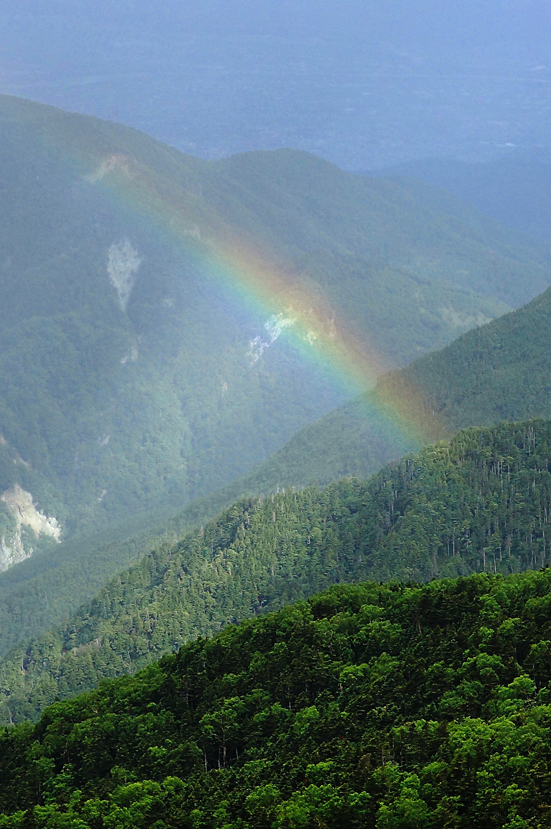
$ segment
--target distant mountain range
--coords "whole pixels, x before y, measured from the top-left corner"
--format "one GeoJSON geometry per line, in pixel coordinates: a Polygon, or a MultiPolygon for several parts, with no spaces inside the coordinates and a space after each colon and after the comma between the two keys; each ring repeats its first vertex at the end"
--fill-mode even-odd
{"type": "Polygon", "coordinates": [[[547,286],[551,259],[548,246],[512,232],[438,191],[385,179],[356,176],[302,152],[251,153],[217,162],[201,162],[128,128],[5,96],[0,98],[0,190],[0,567],[4,568],[46,545],[121,522],[142,510],[175,509],[236,479],[284,445],[293,434],[371,384],[382,371],[396,367],[525,302],[547,286]]]}
{"type": "MultiPolygon", "coordinates": [[[[295,496],[294,492],[312,484],[324,486],[348,475],[366,479],[387,463],[466,427],[537,417],[550,418],[551,288],[512,314],[506,312],[548,286],[551,250],[543,243],[507,229],[443,191],[421,182],[352,175],[303,152],[252,153],[209,164],[181,154],[133,130],[7,97],[0,98],[2,181],[2,318],[0,322],[0,532],[3,568],[34,552],[23,564],[0,575],[0,652],[4,653],[76,613],[107,581],[152,550],[162,571],[176,540],[243,498],[278,495],[291,510],[322,509],[330,495],[295,496]],[[355,388],[377,386],[348,400],[355,388]]],[[[255,610],[257,582],[235,611],[217,597],[201,622],[163,634],[158,644],[126,658],[124,671],[192,636],[255,610]]],[[[346,577],[430,576],[432,564],[368,565],[362,552],[362,567],[346,577]]],[[[227,549],[226,529],[249,508],[241,505],[210,526],[213,548],[227,549]]],[[[64,680],[62,695],[92,682],[104,671],[92,661],[83,673],[64,680]]],[[[43,685],[30,702],[18,695],[18,717],[52,698],[43,685]]],[[[129,576],[128,602],[134,603],[135,572],[150,601],[143,564],[129,576]]],[[[300,593],[289,593],[286,602],[331,583],[306,578],[300,593]]],[[[287,533],[267,505],[263,522],[273,514],[274,533],[287,533]]],[[[104,670],[117,673],[118,645],[104,670]]],[[[337,509],[335,551],[343,545],[337,509]]],[[[48,642],[66,642],[60,631],[47,635],[48,642]]],[[[184,568],[194,558],[183,546],[184,568]]]]}
{"type": "Polygon", "coordinates": [[[551,155],[547,152],[534,152],[529,154],[513,153],[492,161],[473,163],[462,162],[449,159],[430,159],[406,163],[374,173],[385,177],[412,178],[426,183],[432,187],[442,188],[488,216],[518,231],[527,233],[548,243],[551,238],[551,155]]]}

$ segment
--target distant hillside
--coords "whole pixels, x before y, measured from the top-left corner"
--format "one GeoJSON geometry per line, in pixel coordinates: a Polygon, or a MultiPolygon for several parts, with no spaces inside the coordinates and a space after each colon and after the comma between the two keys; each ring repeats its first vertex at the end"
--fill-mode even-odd
{"type": "Polygon", "coordinates": [[[315,483],[323,485],[347,475],[364,477],[372,474],[385,463],[419,447],[422,443],[418,435],[402,429],[382,413],[387,405],[403,414],[405,421],[417,421],[425,431],[425,443],[432,433],[434,439],[469,426],[485,426],[503,421],[518,421],[532,417],[551,418],[551,289],[547,291],[526,306],[491,323],[467,333],[445,348],[421,358],[401,371],[388,373],[379,380],[377,389],[345,404],[299,432],[280,450],[251,472],[249,476],[231,486],[232,494],[273,491],[278,487],[300,487],[315,483]],[[410,389],[424,405],[420,411],[409,411],[410,389]]]}
{"type": "Polygon", "coordinates": [[[252,153],[209,164],[183,154],[131,129],[5,96],[0,101],[0,495],[0,570],[60,538],[92,533],[145,510],[175,510],[243,475],[285,444],[294,433],[345,401],[358,387],[354,368],[362,364],[361,381],[368,386],[381,371],[401,365],[529,299],[548,285],[551,257],[548,247],[510,232],[459,204],[446,213],[436,192],[432,206],[428,190],[420,201],[401,183],[352,175],[303,152],[252,153]],[[25,515],[12,506],[16,498],[27,505],[25,515]],[[38,539],[33,526],[51,528],[38,539]]]}
{"type": "Polygon", "coordinates": [[[398,176],[401,180],[405,176],[425,182],[432,187],[442,188],[495,220],[548,243],[551,239],[551,158],[547,152],[528,156],[511,155],[491,161],[478,163],[468,163],[445,159],[427,159],[423,161],[411,162],[381,171],[382,176],[398,176]]]}
{"type": "Polygon", "coordinates": [[[100,679],[136,670],[192,639],[212,633],[242,619],[282,607],[336,583],[373,579],[426,580],[478,572],[508,573],[550,565],[549,505],[551,501],[551,421],[532,421],[460,432],[449,444],[443,442],[385,468],[369,481],[343,481],[320,492],[312,489],[239,502],[216,519],[175,544],[164,543],[134,567],[114,578],[89,605],[84,606],[63,625],[13,650],[0,666],[0,714],[5,723],[35,717],[49,702],[95,686],[100,679]]]}
{"type": "Polygon", "coordinates": [[[102,684],[96,691],[50,707],[36,726],[25,724],[0,733],[0,827],[71,827],[90,829],[113,827],[235,829],[322,827],[329,829],[508,829],[547,826],[551,809],[548,781],[551,773],[550,706],[551,572],[547,571],[506,577],[485,574],[424,585],[367,583],[337,587],[274,614],[229,627],[213,639],[201,639],[137,675],[102,684]]]}

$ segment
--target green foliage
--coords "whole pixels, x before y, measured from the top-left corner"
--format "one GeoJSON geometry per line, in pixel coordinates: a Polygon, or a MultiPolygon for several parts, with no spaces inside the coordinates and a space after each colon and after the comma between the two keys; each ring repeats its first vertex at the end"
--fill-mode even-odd
{"type": "MultiPolygon", "coordinates": [[[[0,711],[5,724],[35,717],[49,703],[95,686],[101,678],[131,673],[195,638],[217,632],[229,624],[282,607],[337,583],[394,579],[423,581],[478,572],[510,574],[551,564],[551,422],[533,421],[461,432],[449,443],[437,444],[386,468],[369,481],[345,480],[320,491],[312,489],[244,500],[175,545],[167,541],[129,570],[116,576],[89,605],[84,606],[63,625],[14,650],[0,667],[0,687],[4,695],[0,711]]],[[[371,636],[392,646],[398,634],[392,624],[380,619],[378,608],[373,606],[368,628],[371,636]]],[[[534,654],[534,670],[545,672],[548,658],[544,642],[534,654]]],[[[503,642],[517,634],[505,625],[498,630],[503,642]]],[[[490,603],[483,613],[490,627],[496,611],[490,603]]],[[[390,672],[392,662],[381,662],[380,672],[390,672]]],[[[223,726],[209,720],[212,733],[223,726]]],[[[486,671],[500,675],[489,663],[486,671]]]]}
{"type": "Polygon", "coordinates": [[[183,827],[209,829],[329,829],[373,827],[377,829],[481,829],[548,826],[550,821],[551,743],[550,623],[551,571],[547,570],[504,577],[487,573],[425,584],[371,583],[338,586],[279,612],[229,627],[211,639],[200,639],[133,676],[107,682],[91,693],[50,707],[35,726],[25,723],[0,734],[0,827],[103,829],[109,827],[183,827]]]}

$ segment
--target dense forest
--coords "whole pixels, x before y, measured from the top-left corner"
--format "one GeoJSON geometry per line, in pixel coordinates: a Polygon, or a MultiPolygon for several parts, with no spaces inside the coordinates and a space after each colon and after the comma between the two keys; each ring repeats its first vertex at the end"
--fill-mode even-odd
{"type": "Polygon", "coordinates": [[[36,552],[24,561],[0,574],[0,658],[17,643],[49,628],[76,611],[82,604],[95,596],[113,576],[141,560],[145,555],[168,541],[175,543],[189,528],[186,524],[187,513],[160,520],[159,513],[135,515],[124,523],[87,536],[82,536],[36,552]]]}
{"type": "Polygon", "coordinates": [[[0,735],[0,826],[13,828],[154,829],[330,829],[375,827],[379,829],[526,829],[549,826],[551,815],[550,669],[551,665],[551,574],[547,570],[505,577],[486,573],[429,583],[342,585],[273,614],[229,627],[211,639],[198,640],[134,676],[107,682],[91,693],[51,706],[36,725],[22,724],[0,735]]]}
{"type": "MultiPolygon", "coordinates": [[[[551,421],[535,421],[462,431],[448,443],[443,442],[386,467],[369,481],[348,479],[319,491],[314,489],[243,500],[175,545],[168,540],[134,567],[116,576],[90,604],[84,606],[64,624],[14,649],[0,666],[1,716],[5,724],[35,718],[50,702],[94,687],[101,678],[131,673],[195,638],[217,632],[229,624],[282,607],[338,583],[377,580],[425,581],[482,572],[504,575],[547,566],[551,559],[551,421]]],[[[43,611],[31,602],[28,608],[29,616],[43,611]]]]}

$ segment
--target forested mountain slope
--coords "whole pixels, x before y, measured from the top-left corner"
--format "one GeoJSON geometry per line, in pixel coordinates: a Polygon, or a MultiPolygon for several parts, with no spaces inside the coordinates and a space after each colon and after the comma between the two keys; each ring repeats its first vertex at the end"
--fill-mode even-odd
{"type": "Polygon", "coordinates": [[[461,432],[449,443],[439,443],[384,469],[369,481],[346,480],[320,491],[310,489],[240,502],[215,520],[175,545],[166,544],[114,580],[64,625],[11,652],[0,667],[1,711],[5,723],[34,717],[47,703],[94,686],[100,678],[133,671],[198,636],[214,633],[228,624],[306,597],[332,584],[365,579],[427,580],[436,577],[462,575],[477,571],[505,574],[548,565],[551,556],[549,518],[551,506],[551,421],[532,421],[461,432]]]}
{"type": "Polygon", "coordinates": [[[244,478],[227,489],[235,498],[242,493],[270,491],[287,486],[300,487],[315,483],[323,485],[346,475],[365,477],[372,474],[385,463],[419,447],[422,443],[469,426],[551,416],[551,291],[547,290],[526,306],[465,334],[443,349],[420,358],[403,370],[389,373],[380,378],[376,389],[350,401],[294,435],[288,443],[244,478]],[[409,421],[421,427],[413,430],[407,428],[409,421]],[[388,409],[396,417],[387,417],[388,409]]]}
{"type": "Polygon", "coordinates": [[[337,587],[277,613],[230,627],[214,638],[195,642],[137,675],[106,683],[92,693],[51,706],[35,727],[28,724],[5,730],[0,738],[0,827],[132,827],[228,829],[298,829],[302,827],[402,829],[481,829],[548,826],[551,807],[549,798],[551,690],[549,681],[551,574],[547,571],[504,577],[486,573],[424,585],[367,583],[337,587]]]}
{"type": "Polygon", "coordinates": [[[437,196],[417,201],[401,183],[352,175],[301,152],[254,153],[211,163],[188,157],[131,129],[5,96],[0,97],[0,473],[0,568],[11,564],[41,545],[125,520],[138,511],[181,505],[244,474],[282,445],[299,429],[344,401],[357,385],[352,363],[364,361],[361,382],[369,384],[377,374],[452,340],[458,333],[525,301],[547,285],[551,258],[548,247],[513,234],[459,206],[446,215],[437,196]]]}

